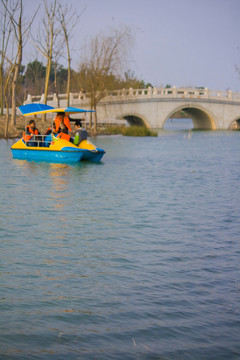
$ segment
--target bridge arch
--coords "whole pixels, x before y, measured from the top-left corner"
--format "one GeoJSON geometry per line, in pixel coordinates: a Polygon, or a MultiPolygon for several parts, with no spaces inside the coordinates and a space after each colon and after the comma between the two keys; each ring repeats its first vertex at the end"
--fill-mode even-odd
{"type": "Polygon", "coordinates": [[[124,114],[121,118],[126,120],[130,126],[143,126],[149,128],[150,128],[150,125],[148,121],[143,115],[137,114],[124,114]]]}
{"type": "Polygon", "coordinates": [[[182,104],[181,106],[174,108],[174,110],[170,112],[163,122],[163,127],[165,123],[169,118],[173,118],[175,114],[181,111],[184,111],[187,115],[192,120],[194,129],[209,130],[214,130],[216,129],[216,125],[212,117],[207,110],[202,107],[201,106],[189,103],[185,103],[187,104],[182,104]]]}
{"type": "Polygon", "coordinates": [[[240,114],[239,116],[232,120],[230,124],[228,129],[230,130],[234,129],[232,130],[239,130],[240,128],[240,114]]]}

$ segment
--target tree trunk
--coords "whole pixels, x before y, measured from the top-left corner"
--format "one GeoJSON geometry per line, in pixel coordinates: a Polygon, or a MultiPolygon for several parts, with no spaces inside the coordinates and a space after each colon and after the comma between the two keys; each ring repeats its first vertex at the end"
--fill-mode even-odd
{"type": "Polygon", "coordinates": [[[67,86],[67,106],[70,106],[70,96],[69,98],[70,92],[70,61],[68,67],[68,71],[67,86]]]}
{"type": "MultiPolygon", "coordinates": [[[[5,138],[8,138],[8,134],[9,122],[9,107],[7,97],[7,93],[5,92],[4,93],[6,108],[6,118],[5,125],[4,134],[5,138]]],[[[7,90],[5,89],[6,92],[7,90]]]]}
{"type": "Polygon", "coordinates": [[[18,24],[17,23],[18,33],[18,44],[17,61],[15,66],[13,79],[12,84],[12,110],[11,123],[12,125],[16,125],[16,85],[18,77],[19,71],[21,65],[22,59],[22,12],[22,0],[20,4],[21,7],[18,24]]]}
{"type": "Polygon", "coordinates": [[[7,106],[6,111],[6,119],[5,126],[4,137],[7,138],[8,138],[8,134],[9,122],[9,109],[7,106]]]}
{"type": "Polygon", "coordinates": [[[67,49],[68,61],[68,70],[67,85],[67,106],[69,106],[70,105],[69,100],[70,89],[70,85],[71,69],[70,65],[71,65],[70,53],[68,41],[66,40],[67,49]]]}
{"type": "MultiPolygon", "coordinates": [[[[22,49],[19,49],[18,61],[16,65],[15,65],[13,78],[12,83],[12,110],[11,121],[11,125],[15,126],[16,124],[16,84],[18,76],[20,64],[21,64],[21,54],[22,49]]],[[[21,46],[23,45],[18,45],[21,46]]]]}
{"type": "Polygon", "coordinates": [[[13,80],[12,85],[12,108],[11,121],[11,125],[14,126],[16,125],[16,81],[13,80]]]}
{"type": "Polygon", "coordinates": [[[58,91],[58,87],[57,76],[57,65],[55,61],[54,68],[54,82],[55,92],[57,100],[57,107],[60,107],[60,103],[58,91]]]}
{"type": "MultiPolygon", "coordinates": [[[[92,112],[90,113],[89,126],[90,131],[92,128],[92,112]]],[[[92,110],[92,108],[90,109],[92,110]]]]}
{"type": "MultiPolygon", "coordinates": [[[[90,117],[89,124],[90,132],[92,130],[93,118],[93,113],[92,112],[90,113],[90,117]]],[[[94,109],[94,105],[93,104],[91,99],[90,106],[91,111],[93,110],[94,109]]]]}
{"type": "Polygon", "coordinates": [[[3,115],[4,101],[4,89],[3,74],[3,68],[1,65],[0,72],[0,79],[1,95],[1,115],[3,115]]]}
{"type": "Polygon", "coordinates": [[[97,115],[96,104],[94,107],[95,112],[94,113],[94,131],[96,134],[97,130],[97,115]]]}
{"type": "Polygon", "coordinates": [[[51,64],[51,59],[48,59],[47,65],[46,68],[46,76],[45,85],[44,100],[44,104],[47,104],[48,87],[49,85],[50,72],[51,64]]]}
{"type": "MultiPolygon", "coordinates": [[[[50,74],[51,64],[51,58],[48,58],[48,60],[46,68],[46,76],[45,85],[44,100],[44,104],[47,104],[47,100],[48,90],[50,74]]],[[[46,119],[46,114],[43,114],[42,119],[42,121],[45,121],[46,119]]]]}
{"type": "Polygon", "coordinates": [[[8,99],[9,87],[9,83],[11,75],[14,69],[14,65],[13,65],[10,70],[5,80],[4,85],[4,95],[6,110],[6,117],[5,128],[4,133],[6,139],[8,136],[9,118],[9,104],[8,99]]]}

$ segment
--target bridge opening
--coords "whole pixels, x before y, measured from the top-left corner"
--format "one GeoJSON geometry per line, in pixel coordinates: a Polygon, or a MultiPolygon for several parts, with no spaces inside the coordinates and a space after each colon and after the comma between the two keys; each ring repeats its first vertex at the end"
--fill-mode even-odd
{"type": "Polygon", "coordinates": [[[165,122],[163,128],[169,130],[189,130],[193,129],[200,130],[206,130],[215,129],[215,125],[213,121],[209,115],[204,111],[198,108],[193,107],[186,107],[177,110],[170,114],[168,118],[165,122]]]}
{"type": "Polygon", "coordinates": [[[240,119],[237,119],[237,120],[233,122],[230,126],[230,129],[233,130],[240,130],[240,119]]]}
{"type": "Polygon", "coordinates": [[[163,127],[166,130],[170,130],[174,131],[181,130],[191,130],[194,128],[193,124],[192,119],[184,117],[170,117],[172,118],[168,118],[163,127]]]}
{"type": "Polygon", "coordinates": [[[127,120],[127,124],[130,126],[141,126],[146,127],[145,123],[144,122],[140,117],[133,115],[127,115],[129,116],[124,116],[124,119],[127,120]]]}

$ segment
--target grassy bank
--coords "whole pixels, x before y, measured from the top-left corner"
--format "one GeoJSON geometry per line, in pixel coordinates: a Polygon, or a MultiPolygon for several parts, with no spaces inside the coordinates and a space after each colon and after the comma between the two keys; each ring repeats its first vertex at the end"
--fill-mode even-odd
{"type": "Polygon", "coordinates": [[[125,136],[136,136],[140,137],[151,136],[158,136],[157,132],[155,132],[145,127],[141,126],[132,126],[128,127],[122,126],[111,126],[104,129],[104,133],[108,135],[112,135],[121,134],[125,136]]]}

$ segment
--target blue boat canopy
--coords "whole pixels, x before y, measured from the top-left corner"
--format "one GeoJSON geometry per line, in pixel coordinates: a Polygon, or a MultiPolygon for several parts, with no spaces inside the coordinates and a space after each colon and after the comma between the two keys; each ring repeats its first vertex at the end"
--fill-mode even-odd
{"type": "Polygon", "coordinates": [[[79,108],[72,107],[68,107],[66,108],[58,108],[51,111],[54,112],[60,112],[71,113],[75,113],[84,112],[82,113],[91,112],[96,112],[93,110],[87,110],[79,108]]]}
{"type": "Polygon", "coordinates": [[[36,113],[40,113],[55,109],[54,108],[54,107],[48,105],[37,103],[29,103],[31,104],[24,105],[19,107],[19,109],[23,115],[27,116],[28,115],[32,115],[36,113]]]}
{"type": "Polygon", "coordinates": [[[24,116],[29,116],[39,114],[49,113],[58,112],[62,112],[70,114],[79,113],[95,112],[93,111],[95,110],[87,110],[79,108],[72,107],[60,108],[55,108],[51,106],[43,104],[37,103],[32,103],[30,104],[24,105],[19,107],[19,109],[24,116]]]}

